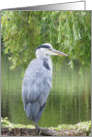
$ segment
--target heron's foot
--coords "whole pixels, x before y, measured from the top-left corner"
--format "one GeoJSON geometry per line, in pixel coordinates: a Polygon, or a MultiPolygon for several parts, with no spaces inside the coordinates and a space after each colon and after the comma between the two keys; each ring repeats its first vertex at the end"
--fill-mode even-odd
{"type": "Polygon", "coordinates": [[[39,134],[40,130],[38,126],[38,124],[36,124],[36,130],[38,136],[39,134]]]}

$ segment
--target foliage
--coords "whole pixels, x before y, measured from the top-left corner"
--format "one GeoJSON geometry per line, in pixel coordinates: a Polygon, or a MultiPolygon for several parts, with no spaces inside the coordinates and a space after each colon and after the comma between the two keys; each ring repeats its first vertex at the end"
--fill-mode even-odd
{"type": "Polygon", "coordinates": [[[84,130],[85,132],[89,131],[87,132],[91,132],[91,121],[86,121],[88,122],[81,122],[77,124],[73,125],[68,124],[70,125],[66,124],[68,125],[65,124],[61,125],[57,125],[59,126],[55,128],[55,130],[60,131],[58,130],[65,129],[73,129],[84,130]]]}
{"type": "MultiPolygon", "coordinates": [[[[9,54],[9,59],[12,63],[11,69],[13,69],[17,66],[21,64],[26,67],[29,63],[34,57],[35,53],[35,48],[43,43],[51,43],[53,47],[69,55],[68,60],[70,66],[73,67],[74,63],[76,60],[80,63],[82,67],[90,65],[91,59],[91,12],[89,11],[2,11],[1,22],[1,32],[4,44],[4,52],[5,54],[9,54]]],[[[53,60],[62,60],[62,58],[54,58],[53,56],[53,60]]]]}
{"type": "Polygon", "coordinates": [[[14,124],[10,122],[9,123],[8,117],[4,117],[6,118],[1,118],[1,127],[5,127],[14,128],[26,128],[24,127],[29,128],[34,128],[34,126],[32,125],[24,125],[18,124],[14,124]]]}
{"type": "MultiPolygon", "coordinates": [[[[91,121],[86,121],[88,122],[81,122],[77,124],[73,125],[69,125],[65,124],[61,125],[58,125],[58,127],[49,127],[49,129],[53,129],[57,131],[59,131],[63,129],[68,129],[69,130],[74,129],[72,130],[76,131],[76,129],[80,132],[84,132],[90,135],[89,136],[91,135],[91,121]]],[[[4,118],[1,118],[1,127],[8,127],[11,131],[11,128],[32,128],[30,129],[35,128],[33,125],[27,125],[29,126],[25,125],[17,124],[10,123],[7,117],[6,118],[2,119],[4,118]]]]}
{"type": "Polygon", "coordinates": [[[72,125],[68,125],[64,124],[62,125],[58,125],[58,127],[54,128],[56,131],[60,131],[61,129],[61,133],[63,130],[64,132],[64,135],[69,136],[74,134],[74,136],[91,136],[91,121],[85,121],[87,122],[82,122],[72,125]],[[71,133],[68,132],[71,131],[71,133]],[[64,130],[65,130],[66,131],[64,131],[64,130]]]}

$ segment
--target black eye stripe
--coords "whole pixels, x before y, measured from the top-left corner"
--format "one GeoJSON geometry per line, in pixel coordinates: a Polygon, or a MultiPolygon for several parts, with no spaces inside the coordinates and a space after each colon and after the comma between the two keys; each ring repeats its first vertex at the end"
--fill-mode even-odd
{"type": "Polygon", "coordinates": [[[42,48],[46,48],[50,49],[51,47],[48,45],[42,45],[38,47],[37,46],[36,50],[42,48]]]}

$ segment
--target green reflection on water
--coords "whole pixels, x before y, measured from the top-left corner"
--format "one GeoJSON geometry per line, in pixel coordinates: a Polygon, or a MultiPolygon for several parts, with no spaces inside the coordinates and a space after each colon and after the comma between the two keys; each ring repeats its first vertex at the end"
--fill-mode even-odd
{"type": "MultiPolygon", "coordinates": [[[[66,65],[62,64],[57,65],[61,67],[57,68],[56,65],[55,63],[54,65],[53,78],[53,85],[48,98],[45,109],[39,122],[39,125],[43,127],[47,127],[52,126],[54,127],[60,124],[73,124],[77,123],[81,121],[86,121],[91,119],[91,70],[84,70],[81,75],[78,73],[78,69],[77,64],[75,69],[70,69],[66,61],[66,65]]],[[[8,62],[6,58],[2,57],[1,68],[1,116],[4,117],[9,117],[9,120],[14,123],[29,124],[33,124],[32,122],[28,123],[25,112],[24,111],[21,94],[22,86],[22,80],[23,78],[21,76],[22,68],[17,68],[16,70],[12,71],[9,70],[10,63],[8,62]]]]}

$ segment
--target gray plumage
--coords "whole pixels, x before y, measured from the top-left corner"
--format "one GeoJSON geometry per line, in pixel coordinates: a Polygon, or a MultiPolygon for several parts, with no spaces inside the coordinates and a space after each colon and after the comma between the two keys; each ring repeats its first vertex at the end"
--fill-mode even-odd
{"type": "Polygon", "coordinates": [[[35,124],[36,122],[36,126],[38,129],[37,124],[41,116],[45,106],[47,98],[48,98],[49,93],[52,83],[51,85],[52,77],[52,63],[51,59],[49,55],[62,55],[67,56],[67,55],[63,53],[52,48],[53,47],[49,44],[45,43],[46,44],[43,44],[37,48],[36,49],[36,59],[32,60],[29,65],[25,72],[24,79],[23,77],[22,90],[22,97],[24,105],[24,109],[26,113],[28,119],[31,118],[31,119],[35,124]]]}
{"type": "MultiPolygon", "coordinates": [[[[46,101],[49,94],[49,93],[51,86],[51,79],[52,75],[51,74],[51,70],[48,69],[44,67],[43,62],[44,62],[44,58],[43,60],[39,59],[34,59],[29,65],[25,73],[23,81],[22,90],[22,95],[24,106],[25,111],[28,118],[32,118],[30,119],[36,123],[37,123],[40,118],[42,113],[45,106],[46,101]]],[[[48,63],[48,58],[50,57],[47,57],[47,61],[48,63]]],[[[49,67],[49,62],[48,65],[49,67]]]]}

